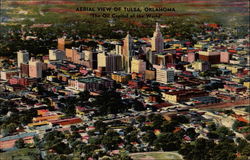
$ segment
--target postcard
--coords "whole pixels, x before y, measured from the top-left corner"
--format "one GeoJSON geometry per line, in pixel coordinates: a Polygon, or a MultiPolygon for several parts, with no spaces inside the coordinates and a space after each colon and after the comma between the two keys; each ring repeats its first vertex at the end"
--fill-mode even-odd
{"type": "Polygon", "coordinates": [[[246,160],[250,158],[250,128],[249,121],[250,111],[249,98],[250,84],[249,1],[245,0],[0,0],[0,144],[0,160],[114,160],[246,160]]]}

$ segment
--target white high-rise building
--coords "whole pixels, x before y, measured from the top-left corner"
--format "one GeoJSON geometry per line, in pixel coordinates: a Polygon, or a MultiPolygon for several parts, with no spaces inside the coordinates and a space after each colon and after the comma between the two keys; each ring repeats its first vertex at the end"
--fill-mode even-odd
{"type": "Polygon", "coordinates": [[[174,82],[174,70],[172,69],[160,68],[156,70],[156,81],[162,83],[169,83],[174,82]]]}
{"type": "Polygon", "coordinates": [[[22,63],[25,64],[27,64],[29,61],[29,53],[25,50],[21,50],[17,52],[17,59],[18,67],[20,67],[22,63]]]}
{"type": "Polygon", "coordinates": [[[122,69],[122,64],[121,66],[122,60],[122,56],[117,54],[111,54],[103,53],[99,53],[97,56],[98,67],[105,67],[105,71],[108,73],[111,73],[115,71],[121,71],[122,69]]]}
{"type": "Polygon", "coordinates": [[[33,57],[32,57],[29,62],[29,77],[34,78],[42,78],[42,69],[43,65],[42,67],[43,63],[39,60],[37,60],[33,57]]]}
{"type": "Polygon", "coordinates": [[[133,58],[131,64],[131,73],[135,72],[136,73],[144,73],[146,69],[146,62],[141,59],[137,59],[133,58]]]}
{"type": "Polygon", "coordinates": [[[128,73],[132,72],[131,71],[131,62],[133,54],[133,40],[130,34],[129,33],[128,31],[126,38],[125,36],[125,38],[123,42],[123,48],[122,52],[123,58],[123,63],[122,67],[123,66],[125,71],[128,73]]]}
{"type": "Polygon", "coordinates": [[[153,37],[151,39],[151,47],[152,51],[155,51],[158,55],[158,53],[163,52],[164,48],[164,40],[160,31],[160,27],[158,23],[156,23],[156,29],[154,33],[153,32],[153,37]]]}
{"type": "Polygon", "coordinates": [[[65,51],[59,50],[49,50],[49,60],[64,60],[65,58],[65,51]]]}

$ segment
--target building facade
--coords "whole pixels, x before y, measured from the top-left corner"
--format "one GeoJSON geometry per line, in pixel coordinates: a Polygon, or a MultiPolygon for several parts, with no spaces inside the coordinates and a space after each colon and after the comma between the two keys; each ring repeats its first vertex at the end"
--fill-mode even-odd
{"type": "Polygon", "coordinates": [[[18,67],[21,67],[21,64],[27,64],[29,61],[29,53],[25,50],[21,50],[17,52],[17,59],[18,67]]]}
{"type": "Polygon", "coordinates": [[[111,73],[115,71],[121,71],[122,69],[122,65],[121,67],[122,61],[122,56],[117,54],[110,54],[104,53],[100,53],[97,55],[98,69],[99,67],[103,67],[105,68],[105,72],[107,73],[111,73]]]}
{"type": "Polygon", "coordinates": [[[65,52],[61,50],[49,50],[49,60],[64,60],[65,58],[65,52]]]}
{"type": "Polygon", "coordinates": [[[127,35],[123,41],[122,53],[123,57],[122,56],[123,60],[122,66],[123,66],[125,71],[128,73],[132,72],[131,71],[131,62],[133,54],[133,40],[130,34],[128,32],[127,35]]]}
{"type": "Polygon", "coordinates": [[[32,57],[29,62],[29,77],[34,78],[42,78],[42,74],[43,64],[40,60],[36,60],[36,59],[32,57]]]}
{"type": "Polygon", "coordinates": [[[137,59],[133,58],[131,64],[131,72],[134,73],[132,72],[139,73],[144,73],[146,69],[146,62],[140,59],[137,59]]]}
{"type": "Polygon", "coordinates": [[[162,83],[169,83],[174,82],[174,70],[172,69],[160,68],[162,69],[157,69],[156,72],[156,81],[162,83]]]}
{"type": "Polygon", "coordinates": [[[157,22],[156,24],[156,28],[153,34],[153,37],[151,39],[151,47],[152,51],[156,51],[157,54],[163,52],[164,48],[164,41],[162,35],[160,31],[160,26],[157,22]]]}

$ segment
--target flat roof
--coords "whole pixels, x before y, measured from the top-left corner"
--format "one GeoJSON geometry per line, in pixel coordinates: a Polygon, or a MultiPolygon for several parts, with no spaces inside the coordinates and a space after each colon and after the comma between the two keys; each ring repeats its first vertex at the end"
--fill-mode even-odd
{"type": "Polygon", "coordinates": [[[103,81],[113,81],[111,80],[97,77],[85,77],[87,78],[82,78],[78,79],[79,82],[86,83],[97,83],[103,81]]]}

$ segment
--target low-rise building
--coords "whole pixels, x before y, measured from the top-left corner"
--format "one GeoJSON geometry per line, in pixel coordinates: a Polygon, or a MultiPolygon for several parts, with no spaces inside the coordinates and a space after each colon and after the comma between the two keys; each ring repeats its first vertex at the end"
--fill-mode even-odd
{"type": "Polygon", "coordinates": [[[23,139],[24,141],[24,143],[28,143],[30,144],[34,143],[33,138],[36,135],[38,135],[34,132],[30,132],[28,133],[24,133],[16,135],[4,137],[5,138],[0,138],[0,149],[5,150],[7,150],[13,148],[15,146],[15,142],[20,139],[23,139]]]}
{"type": "Polygon", "coordinates": [[[209,95],[208,92],[202,90],[194,89],[191,89],[187,90],[183,90],[168,92],[164,92],[162,93],[165,100],[171,102],[180,102],[187,101],[191,98],[198,97],[207,96],[209,95]]]}
{"type": "Polygon", "coordinates": [[[1,71],[1,75],[0,73],[1,77],[2,80],[7,80],[11,79],[11,78],[19,75],[19,71],[16,69],[12,69],[8,70],[5,70],[1,71]]]}
{"type": "Polygon", "coordinates": [[[122,73],[112,73],[111,76],[112,79],[119,83],[126,83],[131,79],[131,75],[130,74],[122,73]]]}
{"type": "Polygon", "coordinates": [[[241,85],[235,84],[227,84],[223,86],[225,87],[224,88],[227,90],[229,90],[229,91],[238,93],[239,92],[244,92],[248,89],[246,87],[241,85]]]}
{"type": "Polygon", "coordinates": [[[75,80],[72,79],[68,80],[69,87],[70,87],[76,90],[85,91],[85,90],[90,91],[96,91],[106,89],[113,88],[114,86],[114,81],[109,79],[96,77],[85,77],[87,78],[82,78],[75,80]]]}

